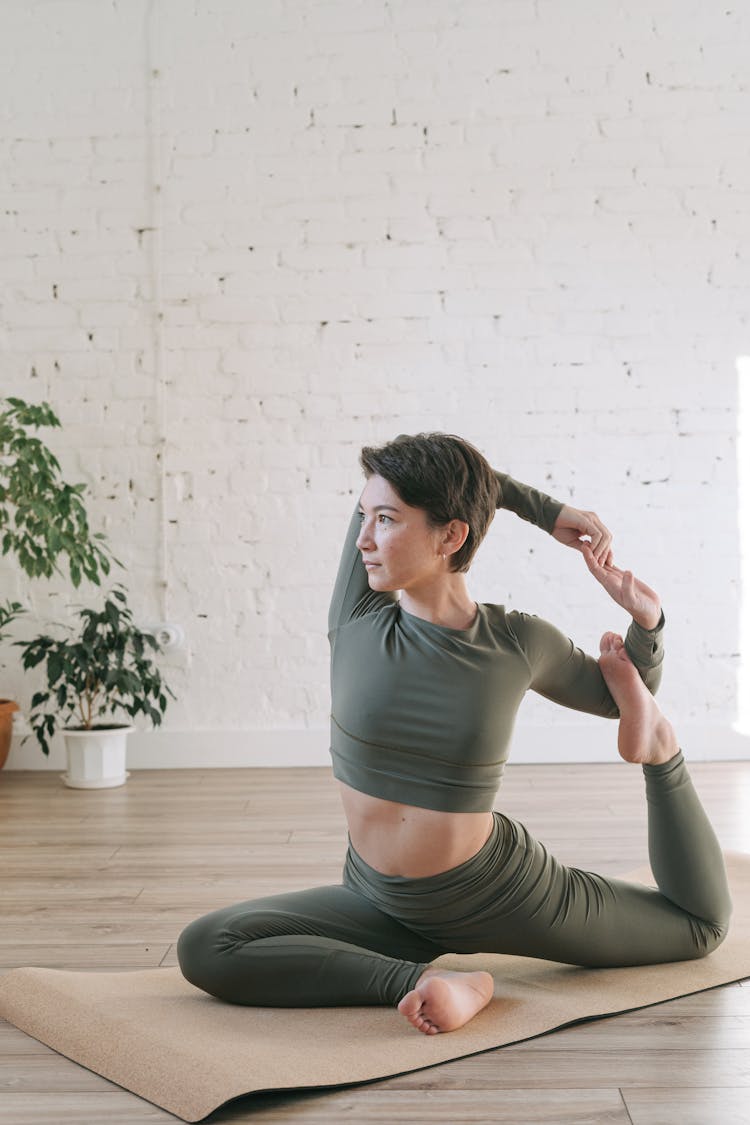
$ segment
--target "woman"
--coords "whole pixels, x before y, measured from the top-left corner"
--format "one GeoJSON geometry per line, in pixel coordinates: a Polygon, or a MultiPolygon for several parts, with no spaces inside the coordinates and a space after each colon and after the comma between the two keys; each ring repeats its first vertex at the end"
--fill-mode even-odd
{"type": "Polygon", "coordinates": [[[671,727],[652,699],[661,675],[663,614],[655,591],[612,564],[610,534],[595,514],[570,508],[493,470],[473,445],[448,434],[419,434],[361,451],[366,483],[348,532],[330,607],[332,707],[331,753],[349,827],[349,844],[342,884],[273,896],[216,911],[188,925],[178,943],[179,964],[186,979],[219,998],[242,1004],[288,1007],[393,1004],[419,1030],[428,1034],[457,1029],[493,997],[493,978],[485,972],[450,972],[430,966],[444,952],[520,954],[586,966],[623,966],[703,957],[724,939],[731,907],[720,848],[692,785],[671,727]],[[643,766],[649,811],[649,851],[658,890],[563,867],[519,824],[492,810],[517,709],[529,688],[563,705],[620,720],[618,746],[622,758],[643,766]],[[472,601],[464,575],[498,507],[507,507],[583,553],[590,572],[632,619],[626,636],[604,633],[597,662],[541,618],[472,601]]]}

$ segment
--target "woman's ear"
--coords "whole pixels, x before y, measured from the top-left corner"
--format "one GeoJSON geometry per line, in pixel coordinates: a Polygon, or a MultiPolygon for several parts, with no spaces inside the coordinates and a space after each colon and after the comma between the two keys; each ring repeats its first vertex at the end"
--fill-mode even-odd
{"type": "Polygon", "coordinates": [[[447,524],[444,530],[442,542],[445,554],[452,554],[457,552],[464,544],[469,534],[469,524],[460,520],[454,519],[447,524]]]}

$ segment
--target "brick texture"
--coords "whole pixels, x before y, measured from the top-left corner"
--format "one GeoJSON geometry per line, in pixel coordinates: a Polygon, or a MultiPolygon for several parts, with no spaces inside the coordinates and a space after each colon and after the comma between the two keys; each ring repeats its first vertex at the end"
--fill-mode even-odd
{"type": "MultiPolygon", "coordinates": [[[[358,448],[405,430],[446,429],[468,436],[498,465],[574,504],[595,509],[616,532],[616,558],[661,590],[670,627],[663,704],[682,724],[731,725],[738,703],[740,579],[737,466],[737,356],[750,352],[748,317],[750,176],[748,69],[750,13],[740,5],[658,0],[643,6],[591,0],[398,0],[130,1],[5,0],[0,39],[0,327],[2,392],[54,403],[64,427],[49,437],[68,477],[90,485],[92,522],[110,537],[139,621],[178,621],[186,631],[187,647],[162,661],[175,694],[163,730],[322,730],[328,715],[326,608],[341,537],[359,489],[358,448]]],[[[603,630],[627,625],[573,553],[501,513],[475,565],[472,593],[548,616],[590,650],[603,630]]],[[[96,589],[26,582],[6,559],[0,562],[3,584],[34,611],[14,628],[21,639],[96,597],[96,589]]],[[[28,707],[35,685],[6,646],[0,658],[1,689],[28,707]]],[[[529,698],[519,722],[575,724],[578,717],[529,698]]],[[[12,764],[35,765],[40,751],[30,741],[12,764]]]]}

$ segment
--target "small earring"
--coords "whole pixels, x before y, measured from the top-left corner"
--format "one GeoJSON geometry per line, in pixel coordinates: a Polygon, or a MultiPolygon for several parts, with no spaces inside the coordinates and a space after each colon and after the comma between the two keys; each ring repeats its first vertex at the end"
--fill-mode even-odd
{"type": "Polygon", "coordinates": [[[444,553],[442,556],[443,561],[447,560],[446,559],[446,555],[444,553]]]}

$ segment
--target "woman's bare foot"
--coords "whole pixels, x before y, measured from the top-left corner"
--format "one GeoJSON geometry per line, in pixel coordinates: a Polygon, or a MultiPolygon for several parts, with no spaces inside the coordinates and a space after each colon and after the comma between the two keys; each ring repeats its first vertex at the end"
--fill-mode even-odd
{"type": "Polygon", "coordinates": [[[417,982],[414,989],[405,995],[398,1005],[398,1010],[419,1030],[426,1034],[452,1031],[464,1025],[489,1003],[494,993],[494,981],[492,975],[483,971],[463,972],[435,969],[426,969],[417,982]]]}
{"type": "Polygon", "coordinates": [[[678,752],[679,748],[674,731],[643,682],[628,655],[621,637],[613,633],[605,633],[601,639],[599,665],[608,687],[620,711],[618,742],[619,754],[628,762],[647,764],[659,764],[670,760],[678,752]]]}

